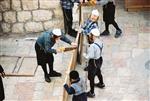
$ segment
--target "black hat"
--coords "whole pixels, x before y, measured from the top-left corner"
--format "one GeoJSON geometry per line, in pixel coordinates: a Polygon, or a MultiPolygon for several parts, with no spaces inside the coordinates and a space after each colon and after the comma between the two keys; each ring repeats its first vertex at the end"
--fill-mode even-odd
{"type": "Polygon", "coordinates": [[[75,79],[75,80],[79,78],[79,73],[77,71],[73,70],[74,71],[71,71],[69,75],[70,77],[70,79],[75,79]]]}

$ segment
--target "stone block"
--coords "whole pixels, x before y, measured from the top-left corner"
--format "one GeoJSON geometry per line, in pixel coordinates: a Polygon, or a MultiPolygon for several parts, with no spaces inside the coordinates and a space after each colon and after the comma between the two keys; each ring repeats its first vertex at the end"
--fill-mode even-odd
{"type": "Polygon", "coordinates": [[[63,30],[63,20],[55,19],[56,20],[52,20],[50,21],[44,22],[44,26],[45,30],[49,30],[50,29],[58,27],[56,28],[62,28],[63,30]]]}
{"type": "Polygon", "coordinates": [[[40,8],[44,9],[55,8],[59,7],[60,5],[60,1],[58,0],[39,0],[40,6],[40,8]]]}
{"type": "Polygon", "coordinates": [[[19,22],[25,22],[31,19],[32,15],[31,17],[31,12],[29,11],[20,11],[22,12],[18,12],[17,15],[18,15],[17,18],[19,22]]]}
{"type": "Polygon", "coordinates": [[[1,25],[3,32],[7,32],[6,33],[11,31],[11,25],[7,23],[2,23],[1,25]]]}
{"type": "Polygon", "coordinates": [[[6,12],[2,15],[4,15],[4,21],[8,23],[12,23],[16,22],[16,12],[12,11],[7,11],[9,12],[6,12]]]}
{"type": "Polygon", "coordinates": [[[0,12],[3,11],[9,10],[10,8],[10,0],[3,0],[1,1],[0,2],[0,12]]]}
{"type": "Polygon", "coordinates": [[[23,23],[17,23],[13,25],[12,28],[12,32],[15,33],[23,33],[24,31],[24,30],[23,26],[24,28],[23,23]]]}
{"type": "Polygon", "coordinates": [[[43,27],[41,22],[29,22],[25,24],[25,30],[28,32],[38,32],[43,31],[43,27]]]}
{"type": "Polygon", "coordinates": [[[22,0],[23,11],[24,10],[33,10],[38,9],[38,0],[22,0]]]}
{"type": "Polygon", "coordinates": [[[17,11],[20,10],[21,10],[21,4],[20,0],[12,0],[12,9],[17,11]]]}
{"type": "Polygon", "coordinates": [[[58,8],[53,10],[54,12],[54,16],[55,18],[59,18],[63,19],[63,13],[61,8],[58,8]]]}
{"type": "Polygon", "coordinates": [[[53,15],[52,11],[46,10],[35,10],[37,11],[33,11],[33,20],[36,21],[44,21],[52,19],[52,15],[53,15]]]}

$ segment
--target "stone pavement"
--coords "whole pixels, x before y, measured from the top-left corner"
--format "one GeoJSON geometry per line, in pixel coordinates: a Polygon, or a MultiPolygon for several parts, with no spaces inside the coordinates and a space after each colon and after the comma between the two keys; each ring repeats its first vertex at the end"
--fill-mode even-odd
{"type": "MultiPolygon", "coordinates": [[[[115,30],[111,25],[110,28],[111,35],[107,37],[101,37],[101,39],[104,43],[103,55],[104,61],[102,67],[102,73],[104,77],[104,81],[106,86],[105,89],[101,89],[97,88],[95,89],[96,97],[94,98],[89,98],[88,101],[150,101],[150,42],[150,25],[149,12],[128,12],[124,11],[123,4],[121,0],[117,6],[116,16],[116,20],[123,31],[123,35],[119,38],[114,38],[115,30]]],[[[70,58],[71,53],[64,53],[55,55],[55,69],[63,73],[63,77],[59,78],[52,78],[52,83],[45,83],[42,70],[39,66],[34,77],[7,77],[3,79],[4,83],[6,97],[5,101],[47,101],[45,100],[52,101],[61,101],[63,88],[62,86],[64,82],[66,68],[70,58]],[[56,64],[61,64],[61,69],[59,65],[56,64]]],[[[30,36],[25,36],[21,37],[14,35],[16,36],[5,36],[0,37],[0,54],[16,55],[24,55],[35,56],[34,45],[35,41],[27,41],[23,39],[30,36]]],[[[86,73],[82,70],[85,66],[85,62],[81,65],[77,65],[77,69],[84,78],[86,73]]],[[[14,66],[14,59],[10,59],[8,63],[6,60],[4,64],[9,63],[6,66],[10,67],[14,66]]],[[[89,14],[92,9],[90,7],[83,10],[89,14]]],[[[104,28],[104,23],[100,21],[99,24],[101,24],[101,32],[104,28]]],[[[102,12],[101,6],[98,6],[99,11],[102,12]]],[[[3,58],[0,58],[0,63],[2,63],[3,58]]],[[[89,89],[89,82],[87,82],[88,87],[87,92],[89,89]]],[[[30,35],[36,37],[38,35],[30,35]]],[[[94,80],[97,82],[97,78],[94,80]]],[[[28,64],[32,64],[32,62],[28,64]]],[[[12,70],[8,70],[8,72],[12,70]]],[[[71,95],[70,98],[71,100],[71,95]]]]}
{"type": "MultiPolygon", "coordinates": [[[[28,77],[22,77],[24,76],[17,77],[15,76],[11,77],[7,77],[3,79],[5,91],[5,97],[6,95],[5,101],[29,101],[33,100],[38,101],[36,100],[44,101],[48,100],[49,101],[60,101],[62,100],[63,90],[63,86],[62,86],[65,81],[65,78],[68,65],[70,61],[72,52],[61,53],[56,55],[54,55],[55,59],[54,66],[54,70],[59,71],[64,75],[60,78],[51,78],[52,82],[50,83],[46,83],[44,79],[44,75],[41,67],[39,65],[36,71],[35,76],[33,71],[35,71],[37,65],[36,62],[34,44],[35,44],[35,40],[25,40],[30,37],[36,38],[39,35],[23,36],[19,36],[13,35],[15,36],[2,36],[0,39],[0,55],[1,55],[0,59],[0,63],[4,68],[6,74],[14,73],[13,72],[13,70],[17,70],[14,72],[20,74],[30,74],[34,75],[34,76],[28,77]],[[21,64],[20,60],[19,60],[15,69],[14,68],[16,64],[17,58],[12,56],[22,56],[33,57],[31,58],[27,58],[23,60],[22,64],[21,64]],[[3,56],[6,55],[8,56],[3,56]]],[[[61,41],[53,47],[56,48],[62,46],[69,46],[69,45],[61,41]]],[[[71,40],[75,40],[72,37],[71,40]]]]}
{"type": "MultiPolygon", "coordinates": [[[[110,31],[111,35],[107,37],[103,37],[99,38],[103,41],[104,45],[103,52],[103,58],[102,73],[104,78],[104,82],[106,86],[104,89],[95,88],[95,94],[96,94],[95,98],[89,98],[88,101],[150,101],[150,19],[149,14],[150,12],[126,12],[123,7],[124,7],[123,1],[119,0],[118,0],[117,5],[116,16],[116,20],[119,25],[123,31],[123,35],[119,38],[114,38],[115,30],[114,26],[110,26],[110,31]]],[[[83,16],[85,20],[91,12],[95,7],[84,7],[83,10],[83,16]]],[[[87,74],[83,70],[86,65],[84,62],[82,65],[77,65],[77,69],[84,78],[85,78],[87,74]]],[[[101,32],[104,30],[104,22],[99,21],[101,32]]],[[[101,6],[97,6],[96,8],[101,12],[102,12],[102,10],[101,6]]],[[[87,92],[90,88],[89,87],[89,82],[87,79],[87,92]]],[[[97,76],[94,82],[98,82],[97,76]]],[[[71,97],[70,96],[70,101],[71,101],[71,97]]]]}

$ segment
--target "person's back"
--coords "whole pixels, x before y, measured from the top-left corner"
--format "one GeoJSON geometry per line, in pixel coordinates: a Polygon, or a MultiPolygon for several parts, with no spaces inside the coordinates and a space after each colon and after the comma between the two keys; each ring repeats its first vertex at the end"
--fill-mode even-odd
{"type": "Polygon", "coordinates": [[[73,87],[75,91],[75,94],[73,94],[73,99],[71,100],[76,101],[87,101],[87,99],[85,91],[86,91],[85,86],[85,82],[81,77],[80,80],[78,82],[71,84],[71,87],[73,87]]]}
{"type": "Polygon", "coordinates": [[[72,101],[87,101],[87,96],[85,92],[86,88],[85,90],[85,81],[81,78],[79,76],[78,72],[74,70],[69,73],[70,81],[71,85],[69,86],[68,84],[64,84],[64,86],[65,90],[69,93],[68,94],[72,95],[71,94],[73,95],[72,101]]]}
{"type": "Polygon", "coordinates": [[[107,4],[103,6],[103,20],[107,22],[112,22],[114,20],[115,14],[115,6],[113,2],[108,2],[107,4]]]}

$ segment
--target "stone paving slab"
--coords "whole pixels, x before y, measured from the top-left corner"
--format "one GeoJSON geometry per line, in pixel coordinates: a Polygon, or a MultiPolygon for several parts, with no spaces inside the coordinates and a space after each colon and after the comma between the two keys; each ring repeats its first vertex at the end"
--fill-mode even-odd
{"type": "MultiPolygon", "coordinates": [[[[54,65],[54,70],[61,72],[63,76],[59,78],[60,77],[55,77],[51,78],[52,82],[50,83],[46,83],[44,79],[44,76],[42,68],[39,65],[38,67],[34,77],[7,77],[2,81],[4,81],[5,93],[6,96],[5,101],[18,101],[22,100],[29,101],[33,100],[34,101],[43,101],[41,100],[48,101],[61,101],[63,93],[63,84],[65,79],[66,73],[67,75],[66,71],[70,61],[67,60],[70,59],[72,54],[72,51],[68,52],[67,52],[54,55],[55,60],[54,65]],[[10,90],[11,88],[11,92],[10,90]]],[[[1,47],[4,46],[2,51],[1,49],[0,51],[1,55],[21,56],[16,67],[16,70],[13,72],[20,74],[28,73],[30,74],[34,74],[35,68],[37,64],[36,62],[34,44],[35,44],[35,40],[31,41],[27,41],[22,38],[18,37],[17,40],[17,45],[16,42],[16,37],[13,37],[7,40],[6,39],[2,37],[0,44],[1,47]],[[16,50],[11,53],[10,51],[15,49],[13,48],[15,47],[16,50]],[[8,52],[7,50],[8,48],[9,50],[8,52]],[[14,43],[11,42],[14,41],[14,43]],[[14,44],[14,47],[11,47],[13,46],[14,44]],[[22,57],[25,56],[24,58],[22,57]]],[[[7,57],[3,57],[0,59],[0,63],[5,63],[7,67],[8,63],[13,66],[16,60],[11,57],[8,57],[8,59],[4,59],[7,57]]],[[[56,48],[62,46],[69,46],[69,45],[61,41],[60,42],[60,43],[55,45],[54,48],[56,48]]],[[[12,71],[13,70],[9,69],[7,70],[12,71]]],[[[75,39],[71,38],[69,38],[73,40],[75,39]]],[[[8,73],[7,71],[5,72],[8,73]]]]}

